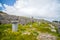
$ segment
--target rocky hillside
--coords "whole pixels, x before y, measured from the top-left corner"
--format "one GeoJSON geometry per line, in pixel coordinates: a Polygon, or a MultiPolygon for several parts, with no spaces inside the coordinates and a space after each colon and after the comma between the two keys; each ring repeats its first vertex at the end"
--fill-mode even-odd
{"type": "Polygon", "coordinates": [[[11,23],[11,21],[15,21],[15,20],[19,22],[21,24],[26,24],[30,22],[36,22],[43,21],[48,22],[45,20],[39,19],[29,18],[20,16],[10,15],[6,13],[2,12],[0,12],[0,23],[5,24],[11,23]]]}
{"type": "Polygon", "coordinates": [[[58,24],[54,22],[50,22],[42,19],[37,19],[24,17],[12,15],[7,14],[3,12],[0,12],[0,24],[3,24],[1,25],[0,26],[0,39],[3,40],[60,40],[60,36],[59,31],[60,33],[60,28],[58,28],[58,24]],[[11,21],[15,21],[15,20],[19,22],[18,29],[18,31],[16,32],[12,32],[12,25],[11,23],[10,25],[11,21]],[[27,24],[25,25],[20,25],[22,24],[27,24]],[[59,30],[58,31],[58,29],[59,29],[59,30]]]}
{"type": "Polygon", "coordinates": [[[0,22],[3,24],[7,23],[5,24],[10,23],[11,23],[11,21],[19,19],[18,18],[18,16],[10,15],[6,14],[8,13],[0,12],[0,22]]]}
{"type": "Polygon", "coordinates": [[[13,15],[10,15],[6,13],[2,12],[0,12],[0,23],[4,24],[11,23],[11,21],[15,21],[15,20],[20,22],[18,23],[24,24],[31,21],[31,19],[26,17],[17,16],[13,15]]]}

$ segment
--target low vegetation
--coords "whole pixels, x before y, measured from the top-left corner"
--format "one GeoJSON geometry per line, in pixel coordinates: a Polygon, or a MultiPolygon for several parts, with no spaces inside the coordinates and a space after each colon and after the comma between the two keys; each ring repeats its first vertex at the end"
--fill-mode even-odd
{"type": "Polygon", "coordinates": [[[51,26],[47,23],[42,22],[40,23],[34,22],[36,23],[29,23],[25,25],[23,25],[19,24],[18,27],[18,31],[16,32],[12,32],[12,25],[10,24],[1,24],[0,27],[0,40],[38,40],[37,37],[40,33],[46,33],[50,34],[54,36],[56,36],[57,40],[60,40],[60,34],[58,33],[57,32],[57,28],[54,26],[56,28],[54,28],[56,31],[56,32],[52,32],[51,30],[51,26]]]}

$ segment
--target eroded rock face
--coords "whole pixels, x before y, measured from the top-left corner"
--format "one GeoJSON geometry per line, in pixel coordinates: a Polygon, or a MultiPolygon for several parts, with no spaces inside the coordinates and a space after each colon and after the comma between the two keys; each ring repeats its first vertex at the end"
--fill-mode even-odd
{"type": "Polygon", "coordinates": [[[56,37],[50,34],[46,33],[42,33],[38,35],[37,39],[40,40],[56,40],[56,37]]]}

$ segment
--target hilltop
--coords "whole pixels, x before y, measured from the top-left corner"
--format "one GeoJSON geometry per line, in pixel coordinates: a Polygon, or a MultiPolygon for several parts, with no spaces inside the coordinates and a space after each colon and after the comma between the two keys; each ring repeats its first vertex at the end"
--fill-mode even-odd
{"type": "Polygon", "coordinates": [[[32,22],[36,22],[41,23],[39,22],[51,24],[57,27],[59,24],[58,23],[54,21],[52,22],[42,19],[34,19],[33,17],[31,18],[21,16],[11,15],[8,14],[1,11],[0,12],[0,24],[10,24],[12,20],[13,21],[18,21],[20,23],[18,24],[23,24],[24,25],[32,22]]]}
{"type": "Polygon", "coordinates": [[[1,23],[0,28],[0,39],[3,40],[60,40],[60,35],[58,29],[58,24],[54,22],[50,22],[46,20],[42,19],[37,19],[31,18],[20,16],[10,15],[6,13],[2,12],[0,12],[0,25],[1,23]],[[19,22],[18,27],[18,31],[16,32],[12,32],[12,26],[11,21],[18,21],[19,22]],[[23,25],[22,26],[22,24],[23,24],[23,25]]]}
{"type": "Polygon", "coordinates": [[[33,21],[34,22],[38,22],[42,21],[43,23],[43,21],[48,22],[50,22],[42,19],[37,19],[31,18],[20,16],[10,15],[1,11],[0,12],[0,22],[3,24],[7,24],[12,22],[10,21],[15,21],[15,20],[19,22],[21,24],[26,24],[33,21]]]}

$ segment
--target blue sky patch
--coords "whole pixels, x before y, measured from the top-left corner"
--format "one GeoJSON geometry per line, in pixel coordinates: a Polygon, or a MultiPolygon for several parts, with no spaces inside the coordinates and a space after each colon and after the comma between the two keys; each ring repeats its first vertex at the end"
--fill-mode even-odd
{"type": "Polygon", "coordinates": [[[16,1],[17,0],[0,0],[0,2],[2,5],[2,7],[0,7],[0,10],[3,10],[5,8],[4,5],[5,4],[9,6],[13,6],[16,1]]]}
{"type": "Polygon", "coordinates": [[[10,6],[15,5],[13,4],[17,1],[15,0],[0,0],[0,2],[3,6],[3,4],[10,5],[10,6]]]}

